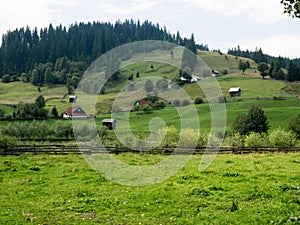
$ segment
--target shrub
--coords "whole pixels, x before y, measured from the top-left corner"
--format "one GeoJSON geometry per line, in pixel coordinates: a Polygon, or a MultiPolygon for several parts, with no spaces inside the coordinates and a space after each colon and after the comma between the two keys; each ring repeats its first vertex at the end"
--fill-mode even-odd
{"type": "Polygon", "coordinates": [[[157,110],[162,109],[165,107],[165,102],[161,100],[160,101],[156,101],[153,105],[153,107],[152,105],[153,109],[157,110]]]}
{"type": "Polygon", "coordinates": [[[176,107],[179,107],[181,104],[181,100],[177,98],[176,98],[172,100],[171,104],[176,107]]]}
{"type": "Polygon", "coordinates": [[[144,105],[143,104],[142,109],[145,114],[147,114],[151,113],[152,109],[150,105],[144,105]]]}
{"type": "Polygon", "coordinates": [[[187,128],[182,131],[180,135],[180,145],[186,147],[196,147],[198,143],[199,133],[190,128],[187,128]]]}
{"type": "Polygon", "coordinates": [[[248,147],[256,147],[265,146],[266,144],[266,140],[265,142],[266,138],[262,135],[258,133],[252,132],[250,134],[245,137],[245,146],[248,147]]]}
{"type": "Polygon", "coordinates": [[[19,79],[17,75],[13,75],[12,77],[11,75],[10,82],[15,82],[19,80],[19,79]]]}
{"type": "Polygon", "coordinates": [[[296,134],[297,138],[300,138],[300,113],[296,118],[292,118],[289,125],[289,130],[293,131],[296,134]]]}
{"type": "Polygon", "coordinates": [[[162,141],[159,146],[162,147],[176,147],[178,143],[179,137],[179,136],[178,132],[174,126],[170,126],[159,130],[158,132],[158,136],[160,137],[164,137],[162,141]]]}
{"type": "Polygon", "coordinates": [[[244,136],[243,136],[238,133],[233,133],[235,134],[230,135],[225,138],[224,145],[234,147],[243,147],[245,143],[244,142],[244,136]]]}
{"type": "Polygon", "coordinates": [[[274,130],[269,134],[269,139],[270,145],[275,146],[296,146],[297,142],[297,138],[295,134],[291,131],[289,131],[287,132],[280,128],[278,128],[274,130]]]}
{"type": "Polygon", "coordinates": [[[221,103],[226,103],[226,97],[222,95],[223,96],[219,96],[218,98],[218,102],[221,103]]]}
{"type": "Polygon", "coordinates": [[[9,74],[5,74],[2,78],[2,82],[4,83],[8,83],[12,80],[11,79],[9,74]]]}
{"type": "Polygon", "coordinates": [[[73,132],[72,124],[67,124],[62,122],[58,122],[55,127],[54,129],[55,133],[54,131],[56,137],[59,138],[63,138],[61,139],[65,138],[67,139],[72,136],[73,132]]]}
{"type": "Polygon", "coordinates": [[[227,75],[229,73],[228,70],[223,70],[222,73],[223,75],[227,75]]]}
{"type": "Polygon", "coordinates": [[[204,103],[203,99],[200,97],[196,97],[194,100],[195,105],[196,104],[200,104],[204,103]]]}
{"type": "Polygon", "coordinates": [[[16,144],[17,140],[17,138],[5,135],[0,135],[0,146],[5,146],[12,145],[16,144]]]}
{"type": "Polygon", "coordinates": [[[190,101],[188,99],[184,99],[182,100],[181,101],[181,106],[186,106],[190,105],[190,101]]]}
{"type": "Polygon", "coordinates": [[[197,146],[202,147],[207,146],[208,144],[208,134],[205,132],[201,133],[201,131],[199,134],[197,146]]]}

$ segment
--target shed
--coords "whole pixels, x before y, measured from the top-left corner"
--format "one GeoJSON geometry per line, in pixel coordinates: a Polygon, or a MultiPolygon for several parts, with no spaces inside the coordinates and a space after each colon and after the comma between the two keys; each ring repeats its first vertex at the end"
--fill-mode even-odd
{"type": "Polygon", "coordinates": [[[230,97],[237,97],[241,96],[241,88],[240,87],[236,87],[234,88],[230,88],[229,91],[230,97]]]}
{"type": "Polygon", "coordinates": [[[77,96],[69,96],[69,103],[76,103],[77,101],[77,96]]]}
{"type": "Polygon", "coordinates": [[[106,126],[109,130],[115,130],[116,128],[116,119],[103,119],[102,122],[102,126],[106,126]]]}

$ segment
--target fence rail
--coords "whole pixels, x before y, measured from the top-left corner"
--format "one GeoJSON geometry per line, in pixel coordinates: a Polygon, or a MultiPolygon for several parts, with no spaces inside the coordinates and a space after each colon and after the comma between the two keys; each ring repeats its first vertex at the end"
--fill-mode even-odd
{"type": "Polygon", "coordinates": [[[215,147],[198,147],[195,149],[188,147],[166,148],[142,149],[144,148],[135,149],[123,147],[110,147],[88,146],[81,146],[79,147],[74,145],[72,146],[54,144],[52,145],[20,145],[0,146],[0,155],[19,155],[28,153],[37,154],[45,153],[46,154],[116,154],[127,153],[150,154],[163,154],[167,155],[174,154],[182,155],[187,154],[217,154],[215,153],[224,154],[238,154],[261,153],[271,153],[278,152],[285,153],[296,152],[300,152],[300,147],[288,147],[284,146],[280,147],[222,147],[218,149],[215,147]]]}

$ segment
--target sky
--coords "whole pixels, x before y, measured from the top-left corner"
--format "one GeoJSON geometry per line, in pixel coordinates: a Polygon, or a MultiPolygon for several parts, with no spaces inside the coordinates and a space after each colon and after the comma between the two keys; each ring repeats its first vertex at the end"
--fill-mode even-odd
{"type": "Polygon", "coordinates": [[[28,26],[32,29],[36,27],[39,29],[46,27],[51,23],[55,26],[61,24],[66,27],[77,22],[90,22],[94,21],[105,22],[114,22],[118,20],[123,21],[127,19],[139,20],[142,21],[147,20],[155,23],[159,23],[161,27],[166,26],[167,30],[175,34],[178,30],[182,37],[190,37],[193,32],[197,43],[207,44],[210,49],[218,49],[226,53],[229,49],[239,45],[242,50],[248,50],[253,51],[257,48],[262,48],[263,52],[273,56],[280,56],[292,58],[300,58],[300,19],[294,19],[283,13],[283,7],[278,0],[161,0],[51,0],[2,0],[0,3],[0,35],[4,34],[9,30],[28,26]]]}

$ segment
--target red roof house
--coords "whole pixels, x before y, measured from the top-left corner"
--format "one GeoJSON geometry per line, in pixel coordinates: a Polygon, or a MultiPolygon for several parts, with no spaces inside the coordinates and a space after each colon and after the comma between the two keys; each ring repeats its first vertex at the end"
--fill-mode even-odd
{"type": "Polygon", "coordinates": [[[147,105],[150,103],[148,101],[144,100],[139,100],[137,101],[136,101],[135,105],[147,105]]]}
{"type": "Polygon", "coordinates": [[[63,116],[63,118],[70,119],[68,118],[77,119],[86,119],[88,116],[84,110],[80,107],[76,106],[78,107],[70,107],[65,110],[63,116]]]}

